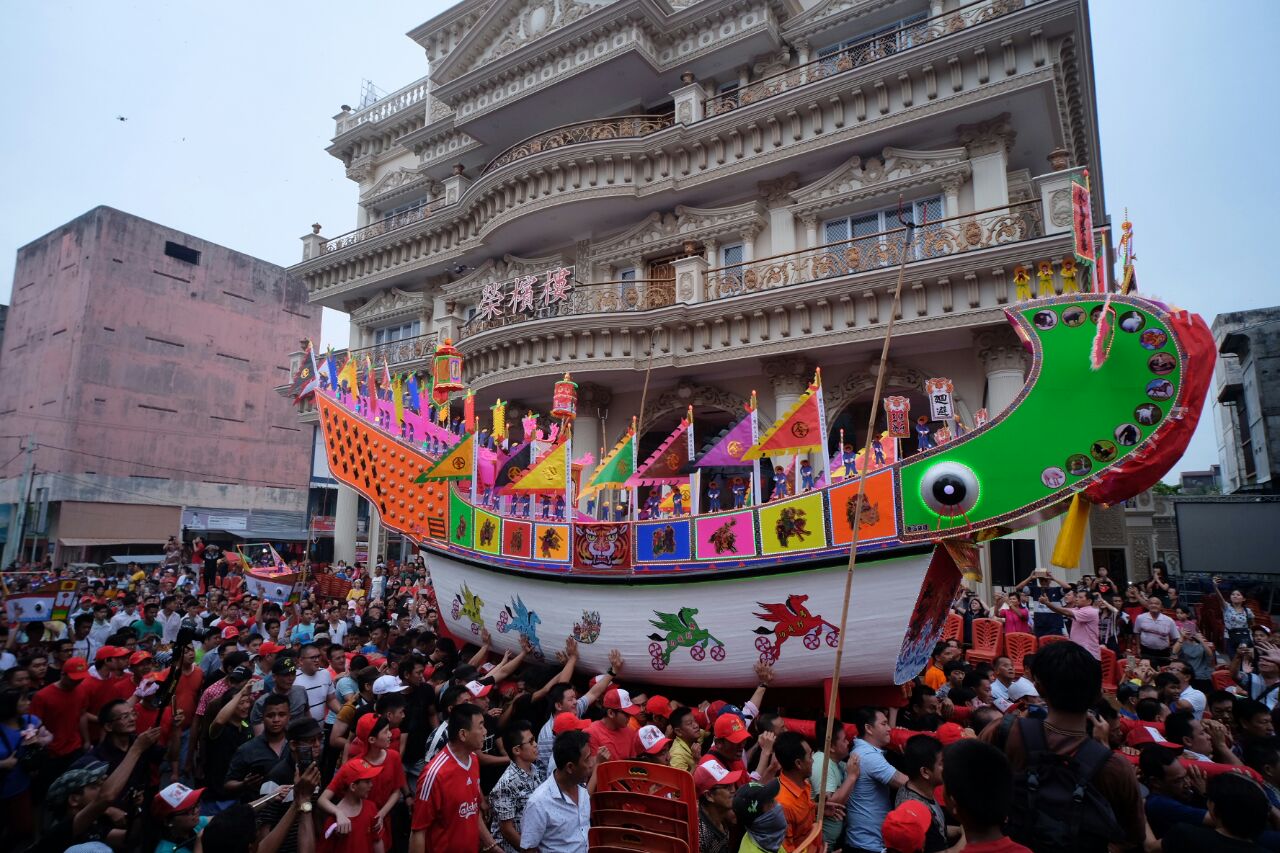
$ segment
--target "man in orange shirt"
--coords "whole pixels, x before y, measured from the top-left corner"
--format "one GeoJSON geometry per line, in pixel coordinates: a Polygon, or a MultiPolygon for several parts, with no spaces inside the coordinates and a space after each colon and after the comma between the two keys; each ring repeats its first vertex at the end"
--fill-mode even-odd
{"type": "Polygon", "coordinates": [[[936,692],[947,680],[943,667],[946,663],[959,657],[961,651],[957,646],[952,646],[946,641],[940,641],[935,644],[930,662],[923,675],[923,683],[936,692]]]}
{"type": "Polygon", "coordinates": [[[801,843],[811,834],[816,818],[816,809],[810,781],[813,765],[813,754],[810,746],[798,732],[785,732],[777,736],[774,746],[774,754],[780,766],[780,787],[776,800],[782,807],[787,823],[787,829],[784,846],[789,853],[816,853],[821,842],[821,835],[815,837],[815,844],[806,847],[801,843]]]}

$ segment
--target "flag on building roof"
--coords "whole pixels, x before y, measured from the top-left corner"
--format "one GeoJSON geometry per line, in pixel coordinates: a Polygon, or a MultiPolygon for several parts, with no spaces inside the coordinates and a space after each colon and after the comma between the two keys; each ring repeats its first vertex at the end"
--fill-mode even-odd
{"type": "Polygon", "coordinates": [[[623,437],[604,458],[583,490],[583,496],[588,496],[603,488],[622,487],[634,473],[636,466],[636,444],[635,440],[636,426],[634,417],[632,423],[623,437]]]}
{"type": "Polygon", "coordinates": [[[750,460],[743,458],[746,451],[755,443],[753,422],[756,417],[756,405],[754,391],[751,400],[746,406],[746,411],[743,417],[720,437],[694,463],[696,467],[711,467],[750,466],[750,460]]]}
{"type": "Polygon", "coordinates": [[[815,379],[792,407],[767,429],[757,443],[744,452],[743,458],[749,460],[821,450],[825,454],[825,420],[821,404],[820,374],[815,374],[815,379]]]}
{"type": "Polygon", "coordinates": [[[472,477],[474,466],[474,456],[476,444],[474,435],[468,435],[445,455],[429,470],[419,475],[413,482],[421,483],[430,481],[468,479],[472,477]]]}
{"type": "Polygon", "coordinates": [[[569,471],[568,439],[557,444],[549,453],[536,463],[517,481],[513,482],[507,487],[508,491],[533,493],[554,492],[565,492],[568,481],[569,471]]]}
{"type": "Polygon", "coordinates": [[[688,467],[693,458],[693,415],[691,405],[685,417],[676,428],[624,483],[628,486],[655,485],[676,485],[688,476],[688,467]]]}

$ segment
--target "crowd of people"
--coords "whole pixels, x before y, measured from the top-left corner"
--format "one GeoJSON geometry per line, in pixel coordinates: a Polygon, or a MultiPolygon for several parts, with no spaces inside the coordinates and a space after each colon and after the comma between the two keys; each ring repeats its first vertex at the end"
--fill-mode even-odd
{"type": "MultiPolygon", "coordinates": [[[[1220,627],[1207,634],[1162,573],[1122,592],[1103,572],[1072,585],[1041,571],[988,603],[965,591],[954,604],[965,630],[937,644],[927,668],[890,705],[844,706],[832,721],[808,709],[818,692],[774,689],[774,666],[757,664],[758,687],[748,696],[709,688],[662,695],[631,679],[624,655],[613,650],[605,672],[583,672],[573,638],[546,660],[525,644],[518,653],[496,654],[485,631],[467,645],[443,627],[426,563],[332,567],[351,592],[325,597],[316,585],[283,605],[249,595],[238,566],[216,555],[188,569],[185,556],[151,570],[129,565],[110,577],[86,574],[66,621],[10,623],[0,653],[0,842],[5,850],[43,851],[441,853],[587,851],[600,766],[619,759],[670,766],[686,780],[696,802],[699,853],[1014,851],[1191,850],[1280,850],[1280,742],[1275,738],[1280,656],[1261,615],[1236,592],[1219,588],[1220,627]],[[972,649],[976,618],[1002,619],[1004,632],[1036,634],[1036,652],[985,659],[972,649]],[[1118,671],[1104,674],[1102,649],[1111,649],[1118,671]]],[[[60,575],[47,570],[7,577],[11,593],[60,575]]]]}

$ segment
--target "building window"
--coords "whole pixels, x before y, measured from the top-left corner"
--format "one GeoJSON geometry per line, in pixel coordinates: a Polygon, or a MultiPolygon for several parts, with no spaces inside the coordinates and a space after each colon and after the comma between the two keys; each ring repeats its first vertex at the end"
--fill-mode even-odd
{"type": "Polygon", "coordinates": [[[922,25],[929,15],[922,12],[820,49],[818,55],[825,73],[832,73],[894,54],[914,46],[920,42],[926,28],[922,25]],[[849,60],[840,63],[840,54],[849,53],[849,60]]]}
{"type": "Polygon", "coordinates": [[[166,241],[164,251],[164,255],[192,265],[199,265],[201,252],[171,241],[166,241]]]}
{"type": "MultiPolygon", "coordinates": [[[[823,243],[832,256],[824,267],[827,276],[842,275],[861,270],[891,265],[898,262],[902,236],[899,209],[894,207],[827,220],[823,224],[823,243]]],[[[911,202],[904,206],[903,213],[912,216],[914,222],[927,230],[939,228],[938,222],[945,216],[942,196],[933,196],[911,202]]],[[[925,241],[918,235],[911,248],[911,259],[920,260],[932,254],[925,241]]]]}
{"type": "Polygon", "coordinates": [[[383,219],[389,219],[398,215],[412,212],[421,208],[427,204],[427,199],[422,199],[393,208],[385,212],[383,219]]]}
{"type": "Polygon", "coordinates": [[[421,325],[419,320],[401,325],[376,329],[375,334],[375,345],[387,344],[419,336],[421,325]]]}

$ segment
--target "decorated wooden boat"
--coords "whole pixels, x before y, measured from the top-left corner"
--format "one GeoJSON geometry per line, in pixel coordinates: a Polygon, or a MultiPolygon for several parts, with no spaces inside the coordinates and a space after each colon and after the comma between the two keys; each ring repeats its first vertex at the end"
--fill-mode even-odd
{"type": "MultiPolygon", "coordinates": [[[[618,648],[628,660],[628,678],[680,685],[753,685],[756,660],[778,661],[778,684],[815,684],[831,676],[859,482],[854,478],[755,507],[648,521],[571,522],[505,517],[469,500],[469,490],[447,482],[416,482],[435,460],[326,393],[316,395],[330,469],[336,477],[371,500],[385,525],[414,539],[424,549],[448,630],[467,639],[488,628],[497,648],[515,650],[522,635],[548,660],[572,635],[586,670],[604,671],[610,649],[618,648]]],[[[922,670],[977,543],[1026,528],[1064,512],[1076,494],[1097,504],[1114,504],[1151,487],[1177,462],[1196,427],[1212,372],[1215,346],[1201,317],[1135,296],[1112,295],[1116,326],[1105,362],[1092,370],[1089,357],[1104,296],[1077,294],[1022,303],[1006,313],[1032,357],[1024,389],[1006,410],[964,436],[867,473],[841,682],[871,685],[905,682],[922,670]]]]}

